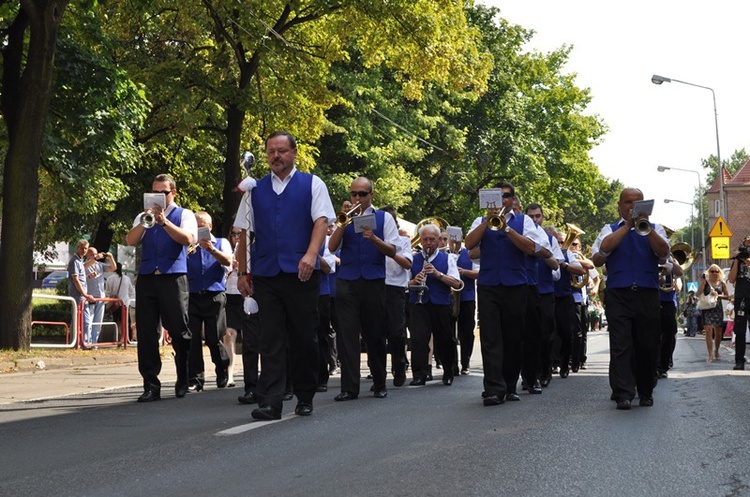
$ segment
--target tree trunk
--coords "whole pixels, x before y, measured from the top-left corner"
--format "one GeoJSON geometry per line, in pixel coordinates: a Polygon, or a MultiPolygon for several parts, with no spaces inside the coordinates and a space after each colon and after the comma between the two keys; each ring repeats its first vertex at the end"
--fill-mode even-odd
{"type": "Polygon", "coordinates": [[[245,112],[235,105],[227,107],[227,129],[226,133],[227,147],[224,171],[223,206],[224,211],[221,222],[214,222],[215,233],[219,233],[223,236],[227,236],[229,229],[232,225],[238,208],[241,197],[237,190],[237,186],[241,180],[244,173],[239,168],[241,136],[245,116],[245,112]]]}
{"type": "Polygon", "coordinates": [[[30,336],[33,253],[33,246],[38,205],[39,169],[43,139],[49,104],[54,65],[55,46],[59,24],[69,0],[21,0],[21,9],[11,28],[8,43],[3,50],[4,72],[2,86],[2,112],[8,131],[9,145],[4,167],[2,227],[2,240],[0,247],[0,347],[28,350],[30,346],[30,336]],[[20,63],[24,48],[24,32],[30,30],[25,64],[20,63]]]}

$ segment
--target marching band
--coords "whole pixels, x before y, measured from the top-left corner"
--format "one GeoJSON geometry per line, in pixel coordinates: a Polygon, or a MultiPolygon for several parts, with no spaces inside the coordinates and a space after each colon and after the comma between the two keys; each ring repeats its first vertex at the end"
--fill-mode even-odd
{"type": "Polygon", "coordinates": [[[175,181],[163,174],[156,178],[152,192],[165,194],[165,206],[150,206],[136,218],[127,239],[130,245],[144,245],[138,283],[139,368],[145,381],[139,403],[160,400],[159,359],[154,337],[160,317],[172,338],[178,375],[176,397],[204,389],[201,332],[211,351],[219,389],[233,384],[227,349],[235,344],[223,341],[228,322],[224,315],[231,306],[230,330],[243,332],[243,369],[256,371],[245,377],[245,391],[238,402],[257,405],[251,416],[259,420],[280,419],[284,401],[297,396],[296,415],[312,415],[314,394],[327,391],[328,374],[341,367],[341,388],[334,400],[349,401],[359,398],[363,344],[375,399],[387,398],[388,354],[393,387],[402,387],[411,367],[411,386],[422,386],[432,379],[431,351],[442,369],[442,385],[453,386],[455,376],[472,374],[470,361],[478,324],[482,362],[484,407],[522,399],[518,388],[539,396],[557,371],[561,379],[586,367],[587,302],[599,294],[599,273],[594,266],[606,269],[606,310],[609,323],[611,399],[625,411],[637,395],[641,406],[652,406],[655,379],[666,376],[674,346],[674,287],[660,292],[660,278],[679,279],[681,264],[671,253],[664,227],[650,222],[640,189],[625,188],[618,203],[620,220],[601,229],[586,258],[581,246],[581,229],[569,223],[563,232],[545,225],[542,205],[533,202],[522,211],[514,186],[503,181],[489,191],[498,201],[485,204],[486,214],[475,219],[466,235],[439,217],[424,218],[413,233],[400,232],[395,209],[373,207],[373,181],[363,176],[352,180],[349,197],[335,213],[326,185],[319,177],[296,170],[296,140],[284,131],[271,134],[265,145],[270,172],[258,180],[244,179],[244,194],[232,230],[232,242],[209,234],[198,240],[200,228],[211,227],[209,215],[175,207],[175,181]],[[252,302],[240,310],[241,299],[252,302]]]}

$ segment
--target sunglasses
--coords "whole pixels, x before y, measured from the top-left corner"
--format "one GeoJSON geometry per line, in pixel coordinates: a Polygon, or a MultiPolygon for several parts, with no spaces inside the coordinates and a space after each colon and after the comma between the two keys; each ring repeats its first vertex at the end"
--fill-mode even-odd
{"type": "Polygon", "coordinates": [[[241,234],[241,232],[231,232],[230,235],[236,237],[240,236],[241,234]]]}
{"type": "Polygon", "coordinates": [[[362,191],[353,191],[349,194],[353,197],[365,197],[371,193],[372,192],[362,191]]]}
{"type": "Polygon", "coordinates": [[[501,197],[505,199],[514,197],[514,194],[509,192],[503,192],[501,197]]]}
{"type": "Polygon", "coordinates": [[[571,246],[575,246],[577,247],[581,245],[578,243],[572,243],[571,246]]]}
{"type": "Polygon", "coordinates": [[[151,192],[154,193],[160,193],[166,195],[170,195],[168,194],[172,193],[172,190],[168,190],[158,191],[155,190],[151,192]]]}
{"type": "Polygon", "coordinates": [[[713,273],[719,273],[719,271],[717,270],[711,270],[708,272],[713,273]]]}

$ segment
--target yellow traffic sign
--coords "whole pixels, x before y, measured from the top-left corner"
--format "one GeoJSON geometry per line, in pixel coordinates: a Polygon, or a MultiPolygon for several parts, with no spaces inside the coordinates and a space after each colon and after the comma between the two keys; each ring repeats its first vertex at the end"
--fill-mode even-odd
{"type": "Polygon", "coordinates": [[[729,237],[712,237],[711,239],[712,259],[729,259],[730,257],[729,237]]]}
{"type": "Polygon", "coordinates": [[[732,237],[733,235],[726,222],[720,215],[713,227],[710,231],[708,235],[710,237],[732,237]]]}

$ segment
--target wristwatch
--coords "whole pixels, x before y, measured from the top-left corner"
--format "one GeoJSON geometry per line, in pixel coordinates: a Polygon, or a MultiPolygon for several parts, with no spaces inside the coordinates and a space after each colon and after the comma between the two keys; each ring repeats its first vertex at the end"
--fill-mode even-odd
{"type": "Polygon", "coordinates": [[[509,225],[506,224],[505,229],[504,227],[504,232],[506,233],[510,232],[511,229],[509,225]]]}

